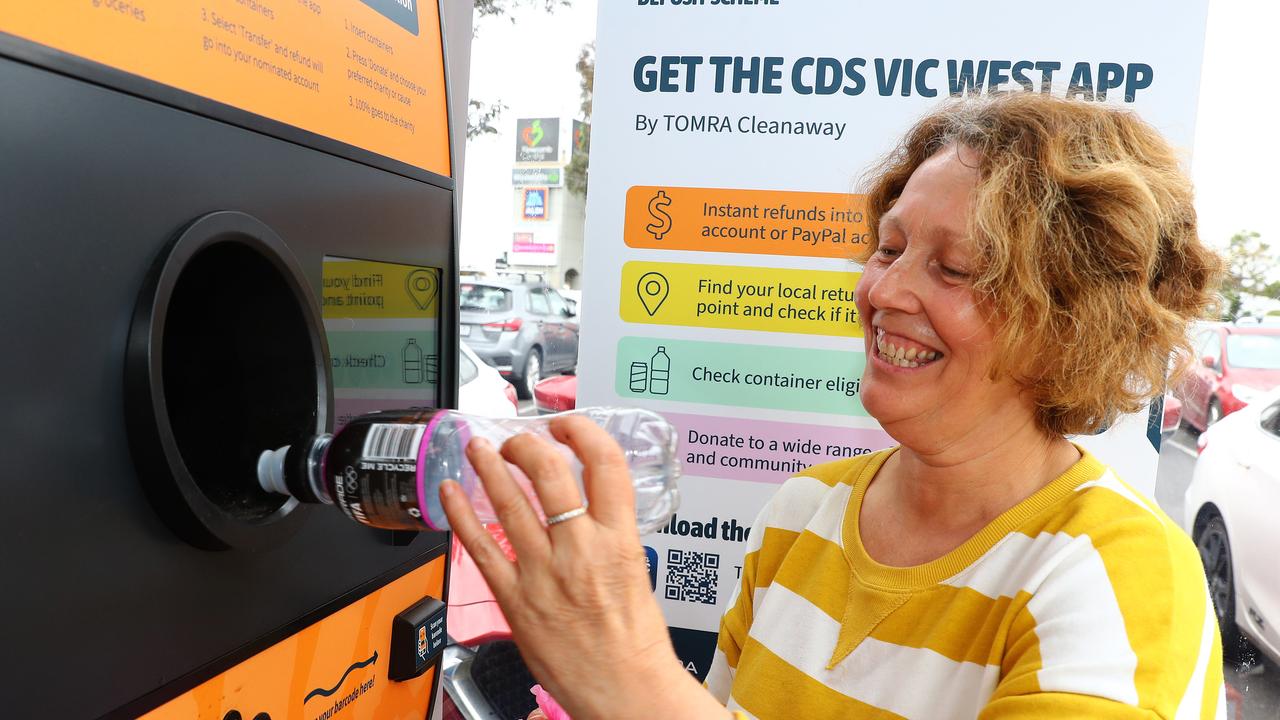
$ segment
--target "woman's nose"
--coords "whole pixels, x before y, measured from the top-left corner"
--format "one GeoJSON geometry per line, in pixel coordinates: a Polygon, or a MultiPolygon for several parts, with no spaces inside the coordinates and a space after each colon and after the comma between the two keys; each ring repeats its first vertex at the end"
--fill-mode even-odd
{"type": "Polygon", "coordinates": [[[923,283],[926,279],[923,273],[924,269],[910,254],[903,254],[874,277],[868,293],[868,298],[875,307],[882,309],[892,309],[910,313],[919,312],[921,308],[920,297],[923,283]]]}

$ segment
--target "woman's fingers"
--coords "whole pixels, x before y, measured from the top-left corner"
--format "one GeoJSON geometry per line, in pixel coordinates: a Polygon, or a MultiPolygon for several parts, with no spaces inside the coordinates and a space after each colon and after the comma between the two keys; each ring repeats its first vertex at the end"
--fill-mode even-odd
{"type": "Polygon", "coordinates": [[[517,560],[546,556],[549,551],[549,541],[540,521],[524,492],[512,476],[503,458],[487,439],[477,438],[468,443],[466,451],[470,463],[480,477],[493,508],[516,552],[517,560]]]}
{"type": "Polygon", "coordinates": [[[497,598],[510,597],[518,591],[516,569],[506,557],[494,539],[481,525],[461,487],[453,480],[446,480],[440,486],[440,499],[452,531],[471,556],[497,598]]]}
{"type": "Polygon", "coordinates": [[[570,415],[554,419],[549,426],[551,434],[559,441],[570,447],[583,464],[584,484],[591,506],[591,515],[610,527],[619,528],[635,525],[635,494],[624,454],[619,446],[605,430],[588,418],[570,415]]]}
{"type": "MultiPolygon", "coordinates": [[[[550,517],[580,508],[584,501],[569,464],[562,452],[550,443],[534,435],[522,434],[511,438],[503,445],[502,454],[510,462],[520,468],[531,481],[536,492],[545,516],[550,517]]],[[[569,519],[552,526],[552,533],[588,522],[589,517],[585,520],[569,519]]]]}

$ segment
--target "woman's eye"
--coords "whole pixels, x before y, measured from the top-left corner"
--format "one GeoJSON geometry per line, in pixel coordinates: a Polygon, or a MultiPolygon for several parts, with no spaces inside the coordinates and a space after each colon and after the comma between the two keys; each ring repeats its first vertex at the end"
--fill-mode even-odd
{"type": "Polygon", "coordinates": [[[896,257],[900,254],[899,250],[883,246],[880,246],[877,251],[879,255],[885,258],[892,258],[896,257]]]}
{"type": "Polygon", "coordinates": [[[970,274],[964,271],[951,268],[944,265],[939,265],[940,268],[944,275],[950,278],[960,280],[965,280],[969,278],[970,274]]]}

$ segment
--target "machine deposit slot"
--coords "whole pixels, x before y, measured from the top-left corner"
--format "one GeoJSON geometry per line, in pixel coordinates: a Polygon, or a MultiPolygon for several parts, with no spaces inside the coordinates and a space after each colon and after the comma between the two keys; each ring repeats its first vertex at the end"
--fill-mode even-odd
{"type": "Polygon", "coordinates": [[[131,445],[150,499],[167,524],[190,543],[209,549],[266,547],[293,532],[303,509],[295,500],[262,491],[253,472],[261,449],[300,441],[327,428],[330,402],[327,350],[316,304],[298,264],[282,241],[266,225],[242,213],[224,212],[204,216],[185,229],[154,268],[141,297],[131,330],[127,377],[131,445]]]}

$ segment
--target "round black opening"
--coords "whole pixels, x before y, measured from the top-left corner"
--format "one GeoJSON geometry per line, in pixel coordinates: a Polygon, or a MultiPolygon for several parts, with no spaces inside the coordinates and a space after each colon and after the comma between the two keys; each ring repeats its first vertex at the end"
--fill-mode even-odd
{"type": "Polygon", "coordinates": [[[292,288],[275,264],[255,248],[231,239],[205,246],[188,261],[175,282],[162,334],[164,396],[176,447],[197,487],[222,511],[239,520],[253,522],[266,519],[282,507],[288,497],[262,491],[255,476],[256,459],[263,450],[304,441],[316,430],[319,402],[316,373],[319,363],[313,352],[309,325],[292,288]]]}
{"type": "Polygon", "coordinates": [[[168,527],[192,544],[209,549],[270,547],[297,531],[303,509],[297,500],[261,490],[256,477],[257,458],[262,451],[299,443],[327,429],[331,406],[327,349],[318,307],[305,275],[284,242],[262,222],[239,212],[217,212],[200,218],[183,230],[156,262],[141,293],[130,330],[125,370],[126,411],[131,449],[147,496],[168,527]]]}

